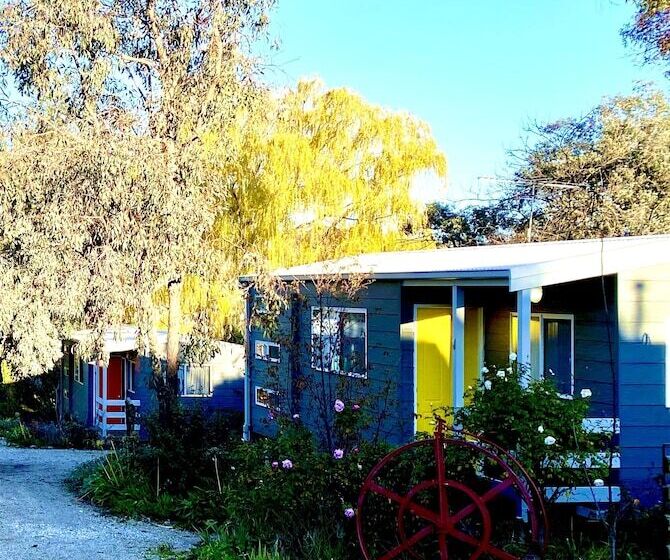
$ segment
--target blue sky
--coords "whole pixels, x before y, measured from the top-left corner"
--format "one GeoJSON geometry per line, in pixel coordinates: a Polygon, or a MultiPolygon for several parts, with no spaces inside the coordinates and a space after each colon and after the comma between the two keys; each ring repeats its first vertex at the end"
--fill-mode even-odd
{"type": "Polygon", "coordinates": [[[521,146],[526,125],[536,120],[546,121],[585,113],[606,96],[631,93],[638,82],[652,82],[667,90],[668,83],[660,67],[641,67],[631,48],[625,48],[618,30],[631,19],[633,8],[622,0],[426,0],[415,2],[404,0],[279,0],[272,18],[271,34],[280,39],[280,50],[271,55],[276,69],[270,78],[277,84],[290,85],[302,77],[321,77],[328,87],[348,86],[371,102],[392,109],[410,111],[428,123],[450,162],[446,199],[463,200],[490,189],[496,184],[479,177],[509,175],[507,150],[521,146]]]}

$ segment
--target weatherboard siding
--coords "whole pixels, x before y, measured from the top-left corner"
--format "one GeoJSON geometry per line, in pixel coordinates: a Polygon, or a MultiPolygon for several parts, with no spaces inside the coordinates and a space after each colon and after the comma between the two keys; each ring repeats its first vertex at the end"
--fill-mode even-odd
{"type": "Polygon", "coordinates": [[[662,445],[670,442],[670,408],[666,407],[665,397],[667,346],[670,342],[670,265],[645,268],[619,274],[618,291],[618,316],[621,340],[618,354],[619,368],[619,407],[621,426],[621,479],[632,495],[649,505],[656,503],[661,496],[658,480],[662,467],[662,445]]]}
{"type": "MultiPolygon", "coordinates": [[[[206,365],[210,367],[211,392],[210,396],[181,396],[179,400],[183,407],[189,409],[197,408],[208,414],[216,411],[229,412],[241,412],[243,408],[244,380],[243,367],[232,362],[227,343],[222,343],[223,351],[210,360],[206,365]]],[[[148,416],[157,410],[157,401],[154,389],[151,386],[152,373],[151,358],[144,356],[140,356],[139,361],[135,362],[133,371],[134,379],[134,391],[127,391],[128,398],[141,401],[139,410],[140,418],[148,416]]]]}
{"type": "Polygon", "coordinates": [[[72,414],[73,418],[82,423],[86,423],[89,419],[89,385],[88,364],[84,362],[80,363],[81,371],[81,383],[73,379],[71,392],[72,400],[72,414]]]}
{"type": "Polygon", "coordinates": [[[300,298],[293,300],[290,308],[283,314],[277,332],[267,333],[258,328],[252,328],[249,334],[249,365],[251,392],[251,428],[256,434],[273,435],[276,431],[276,422],[270,416],[270,410],[254,403],[256,386],[278,390],[283,394],[277,402],[292,409],[281,413],[299,413],[302,421],[319,437],[323,437],[322,423],[332,421],[334,400],[340,398],[351,406],[359,395],[365,394],[378,397],[369,407],[383,409],[387,416],[370,436],[377,435],[391,442],[402,442],[411,431],[412,418],[402,408],[407,388],[399,377],[401,366],[400,329],[400,297],[401,283],[377,281],[370,284],[351,298],[318,295],[314,286],[310,284],[303,286],[300,298]],[[335,373],[321,372],[311,367],[311,309],[313,307],[342,307],[359,309],[367,311],[367,379],[364,383],[335,373]],[[255,342],[259,340],[269,340],[282,344],[280,363],[268,363],[254,357],[255,342]],[[292,376],[308,386],[300,395],[293,394],[292,376]],[[297,317],[298,333],[291,333],[291,312],[297,317]]]}

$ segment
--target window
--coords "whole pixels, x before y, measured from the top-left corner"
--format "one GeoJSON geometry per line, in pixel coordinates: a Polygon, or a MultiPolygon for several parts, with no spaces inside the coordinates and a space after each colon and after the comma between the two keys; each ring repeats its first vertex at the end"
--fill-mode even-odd
{"type": "Polygon", "coordinates": [[[257,315],[265,315],[269,312],[266,300],[260,295],[256,294],[253,299],[253,312],[257,315]]]}
{"type": "Polygon", "coordinates": [[[366,375],[367,363],[367,311],[363,309],[340,308],[330,307],[313,307],[311,319],[311,364],[314,369],[362,377],[366,375]]]}
{"type": "Polygon", "coordinates": [[[70,375],[70,357],[66,348],[63,355],[61,359],[61,363],[63,380],[63,393],[64,397],[69,398],[69,386],[71,381],[69,377],[70,375]]]}
{"type": "Polygon", "coordinates": [[[275,395],[275,391],[258,386],[255,386],[255,404],[261,407],[270,408],[273,404],[273,396],[275,395]]]}
{"type": "Polygon", "coordinates": [[[125,375],[127,391],[130,392],[135,392],[134,383],[134,377],[133,373],[134,373],[133,361],[127,358],[123,360],[124,374],[125,375]]]}
{"type": "Polygon", "coordinates": [[[256,341],[255,346],[255,358],[261,360],[276,363],[280,362],[280,345],[277,343],[265,341],[256,341]]]}
{"type": "Polygon", "coordinates": [[[78,355],[74,355],[74,370],[73,376],[75,381],[83,385],[83,370],[82,363],[78,355]]]}
{"type": "MultiPolygon", "coordinates": [[[[553,379],[560,393],[566,395],[573,395],[574,391],[574,316],[566,314],[531,314],[531,372],[534,378],[544,377],[553,379]]],[[[511,327],[511,350],[517,352],[518,321],[516,314],[512,314],[511,327]]]]}
{"type": "Polygon", "coordinates": [[[211,395],[210,374],[210,366],[197,366],[186,364],[182,364],[179,368],[178,373],[180,384],[180,394],[183,396],[194,396],[203,397],[211,395]]]}

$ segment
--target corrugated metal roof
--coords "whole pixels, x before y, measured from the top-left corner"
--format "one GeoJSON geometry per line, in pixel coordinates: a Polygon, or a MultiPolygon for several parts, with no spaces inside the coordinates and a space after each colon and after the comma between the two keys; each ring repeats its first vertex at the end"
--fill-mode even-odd
{"type": "Polygon", "coordinates": [[[509,280],[511,290],[547,285],[613,273],[628,269],[670,262],[670,235],[657,235],[583,240],[512,244],[429,250],[362,254],[337,260],[321,262],[277,270],[274,274],[286,280],[309,280],[317,277],[363,275],[378,279],[413,279],[504,278],[509,280]]]}

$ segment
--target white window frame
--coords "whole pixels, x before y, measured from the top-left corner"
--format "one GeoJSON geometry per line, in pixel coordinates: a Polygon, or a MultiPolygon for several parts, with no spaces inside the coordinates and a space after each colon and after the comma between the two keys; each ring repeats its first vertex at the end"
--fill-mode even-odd
{"type": "Polygon", "coordinates": [[[126,386],[126,391],[133,393],[135,392],[134,381],[134,372],[133,361],[128,358],[124,358],[123,362],[124,370],[124,374],[126,386]]]}
{"type": "Polygon", "coordinates": [[[312,369],[319,371],[363,379],[367,379],[368,361],[368,317],[367,308],[338,307],[336,306],[312,306],[310,314],[310,364],[312,369]],[[323,314],[323,311],[334,312],[339,314],[343,313],[360,314],[364,316],[365,347],[364,366],[365,373],[348,372],[323,368],[314,363],[314,356],[313,339],[314,335],[313,326],[313,319],[314,311],[318,311],[323,314]]]}
{"type": "Polygon", "coordinates": [[[73,361],[74,365],[73,376],[74,381],[82,385],[84,384],[83,379],[82,361],[79,356],[75,352],[73,361]]]}
{"type": "Polygon", "coordinates": [[[263,402],[258,399],[258,395],[259,391],[263,391],[269,395],[275,395],[277,391],[270,389],[266,388],[258,385],[256,385],[254,389],[254,400],[256,405],[263,408],[270,409],[270,405],[263,402]]]}
{"type": "MultiPolygon", "coordinates": [[[[539,341],[538,356],[539,361],[538,366],[540,378],[544,378],[544,319],[550,319],[569,320],[571,327],[571,354],[570,358],[571,370],[571,390],[570,394],[560,393],[562,397],[570,399],[574,398],[575,384],[575,323],[574,314],[554,313],[531,313],[531,318],[538,318],[540,323],[539,327],[540,331],[539,341]]],[[[517,352],[512,346],[512,320],[510,320],[510,352],[517,352]]],[[[510,317],[517,318],[518,323],[518,317],[516,312],[511,312],[510,317]]]]}
{"type": "Polygon", "coordinates": [[[180,385],[179,397],[186,398],[207,398],[211,397],[213,393],[212,388],[212,369],[209,364],[195,367],[207,368],[209,375],[209,382],[208,393],[204,394],[185,394],[185,379],[191,366],[192,365],[183,363],[179,365],[178,374],[180,385]]]}
{"type": "Polygon", "coordinates": [[[280,363],[281,359],[281,348],[280,344],[271,341],[257,340],[254,345],[254,353],[255,359],[267,362],[276,363],[280,363]],[[274,358],[270,357],[269,348],[272,347],[276,347],[280,354],[278,358],[274,358]],[[265,350],[259,354],[259,347],[265,350]]]}

